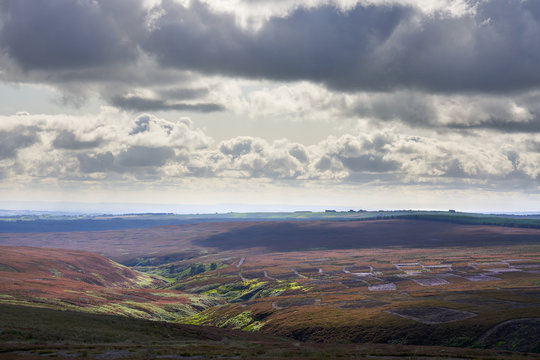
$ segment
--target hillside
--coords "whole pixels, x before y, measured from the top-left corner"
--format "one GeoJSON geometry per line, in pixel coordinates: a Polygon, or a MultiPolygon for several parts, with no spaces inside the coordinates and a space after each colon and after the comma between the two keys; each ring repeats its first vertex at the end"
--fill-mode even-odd
{"type": "Polygon", "coordinates": [[[24,212],[20,213],[0,210],[0,233],[57,232],[122,230],[205,223],[258,222],[304,221],[353,221],[403,219],[412,219],[474,225],[485,225],[532,228],[540,229],[540,214],[530,215],[469,213],[452,211],[422,211],[414,210],[370,211],[361,210],[314,212],[308,211],[282,212],[235,213],[195,214],[145,213],[141,214],[108,215],[55,214],[24,212]]]}
{"type": "Polygon", "coordinates": [[[69,282],[75,284],[79,282],[103,287],[124,288],[140,288],[144,287],[151,288],[163,285],[163,281],[138,272],[117,263],[104,257],[91,252],[61,249],[20,247],[2,247],[0,254],[0,271],[11,272],[10,276],[14,279],[27,281],[31,277],[50,281],[69,282]]]}
{"type": "Polygon", "coordinates": [[[10,247],[2,246],[0,253],[0,303],[22,304],[60,309],[68,309],[94,313],[122,314],[128,316],[147,319],[172,321],[195,313],[209,306],[218,304],[220,302],[203,296],[184,294],[177,291],[159,290],[168,283],[156,277],[135,271],[97,254],[81,251],[58,249],[42,249],[27,247],[10,247]]]}
{"type": "Polygon", "coordinates": [[[352,358],[387,359],[427,358],[432,360],[455,358],[477,360],[490,358],[494,360],[511,359],[519,360],[532,359],[540,359],[540,355],[514,353],[506,351],[478,349],[464,349],[437,347],[373,344],[330,344],[300,343],[295,340],[233,330],[158,322],[107,315],[86,314],[78,312],[64,311],[0,304],[0,358],[11,360],[64,359],[194,359],[199,358],[290,359],[352,358]]]}
{"type": "Polygon", "coordinates": [[[537,244],[540,237],[540,229],[521,228],[484,225],[467,225],[436,221],[397,219],[387,220],[343,221],[247,221],[198,223],[137,229],[96,231],[29,233],[0,233],[0,245],[45,247],[83,250],[97,253],[124,264],[133,264],[135,259],[161,257],[163,262],[168,262],[172,259],[183,259],[198,256],[203,253],[216,253],[229,250],[251,249],[255,252],[324,249],[387,248],[393,247],[412,248],[479,247],[485,246],[528,245],[537,244]]]}
{"type": "Polygon", "coordinates": [[[84,232],[0,234],[0,243],[52,247],[58,249],[7,247],[2,261],[0,297],[1,302],[105,314],[231,329],[292,338],[298,341],[331,344],[342,342],[360,344],[370,343],[488,348],[516,351],[540,352],[539,329],[540,229],[483,225],[470,225],[413,219],[380,219],[359,221],[239,221],[223,223],[198,223],[142,229],[84,232]],[[103,256],[123,264],[114,263],[103,256]]]}

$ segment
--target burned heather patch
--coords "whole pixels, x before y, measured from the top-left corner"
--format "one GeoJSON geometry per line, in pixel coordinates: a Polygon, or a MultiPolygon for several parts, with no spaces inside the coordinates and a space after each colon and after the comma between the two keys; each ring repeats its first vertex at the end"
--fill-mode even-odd
{"type": "Polygon", "coordinates": [[[363,281],[358,279],[350,278],[352,279],[346,279],[341,281],[341,283],[349,288],[367,287],[365,286],[367,286],[366,282],[363,281]]]}
{"type": "Polygon", "coordinates": [[[370,308],[379,307],[387,304],[389,303],[385,302],[374,300],[367,299],[363,300],[356,300],[348,301],[334,302],[327,304],[338,308],[345,309],[355,309],[370,308]]]}

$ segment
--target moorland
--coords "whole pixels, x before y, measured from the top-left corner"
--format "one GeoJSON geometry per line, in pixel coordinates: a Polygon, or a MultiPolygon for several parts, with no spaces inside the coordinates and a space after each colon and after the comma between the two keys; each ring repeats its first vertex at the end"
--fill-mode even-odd
{"type": "Polygon", "coordinates": [[[176,216],[171,214],[86,217],[82,218],[12,217],[0,220],[0,339],[2,343],[0,355],[9,358],[83,357],[132,358],[192,358],[201,356],[259,358],[373,357],[386,358],[540,358],[540,220],[536,217],[468,214],[451,212],[361,212],[350,212],[176,216]],[[88,224],[77,231],[77,224],[88,224]]]}

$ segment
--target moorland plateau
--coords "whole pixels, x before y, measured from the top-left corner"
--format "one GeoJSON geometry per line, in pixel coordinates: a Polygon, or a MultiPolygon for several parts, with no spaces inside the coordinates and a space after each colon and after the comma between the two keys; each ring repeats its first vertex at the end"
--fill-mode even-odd
{"type": "Polygon", "coordinates": [[[71,358],[192,358],[196,357],[237,358],[315,358],[319,357],[374,358],[516,358],[540,358],[540,221],[537,217],[497,216],[448,212],[362,212],[234,214],[200,216],[146,215],[83,217],[6,217],[0,220],[0,357],[16,359],[71,358]]]}

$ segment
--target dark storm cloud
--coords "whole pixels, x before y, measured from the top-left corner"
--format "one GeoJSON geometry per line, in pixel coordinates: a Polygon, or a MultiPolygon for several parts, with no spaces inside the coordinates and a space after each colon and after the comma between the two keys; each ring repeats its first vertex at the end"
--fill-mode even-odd
{"type": "MultiPolygon", "coordinates": [[[[540,2],[510,0],[470,1],[477,11],[451,17],[447,12],[424,13],[418,8],[407,5],[359,5],[345,11],[329,4],[308,8],[300,7],[283,17],[273,16],[256,31],[240,27],[232,14],[217,12],[195,0],[187,7],[169,0],[165,0],[161,6],[162,14],[149,23],[148,11],[135,1],[4,0],[0,4],[0,46],[13,61],[25,70],[47,71],[47,77],[39,77],[40,81],[57,82],[70,70],[68,78],[88,81],[88,73],[103,82],[119,81],[136,86],[137,79],[149,69],[141,69],[130,78],[124,73],[117,75],[111,69],[119,64],[137,65],[144,53],[153,57],[164,67],[210,74],[289,81],[306,80],[324,84],[335,89],[373,91],[410,88],[439,92],[477,91],[482,92],[503,92],[533,88],[540,86],[540,45],[540,2]]],[[[211,104],[190,105],[140,98],[116,98],[117,105],[136,110],[164,109],[179,110],[210,111],[219,109],[219,105],[211,104]]],[[[198,97],[197,89],[175,94],[178,100],[198,97]]],[[[154,73],[155,81],[163,81],[163,76],[154,73]]],[[[145,86],[151,86],[152,79],[144,78],[145,86]]],[[[20,77],[33,76],[23,72],[20,77]]]]}
{"type": "Polygon", "coordinates": [[[209,73],[234,75],[256,78],[266,78],[280,80],[298,80],[303,79],[330,82],[337,87],[349,80],[352,74],[364,82],[370,75],[354,69],[360,64],[365,64],[369,70],[373,48],[387,39],[402,21],[407,21],[415,12],[410,8],[398,6],[391,7],[359,6],[348,12],[342,12],[330,5],[311,9],[301,8],[284,18],[273,18],[257,33],[241,29],[236,25],[233,15],[213,13],[208,7],[194,1],[189,9],[172,2],[165,2],[166,14],[156,23],[156,27],[143,45],[148,52],[154,54],[163,65],[209,73]]]}
{"type": "Polygon", "coordinates": [[[488,129],[511,133],[536,133],[540,132],[540,116],[535,116],[531,121],[521,122],[514,121],[510,118],[503,119],[497,118],[491,118],[481,122],[474,124],[451,123],[447,124],[447,128],[458,129],[488,129]]]}
{"type": "Polygon", "coordinates": [[[384,90],[410,87],[440,92],[469,90],[489,92],[526,89],[540,85],[540,47],[537,40],[540,36],[540,3],[535,1],[494,0],[477,2],[477,13],[454,17],[439,13],[427,15],[412,7],[396,5],[363,6],[359,5],[348,11],[341,11],[332,6],[323,6],[308,9],[300,8],[284,18],[272,18],[255,34],[238,28],[232,15],[214,13],[207,7],[194,1],[189,9],[168,1],[163,5],[167,13],[156,22],[156,26],[142,46],[155,56],[161,64],[182,69],[237,76],[283,80],[295,80],[304,79],[324,83],[334,88],[349,90],[384,90]]]}
{"type": "Polygon", "coordinates": [[[181,100],[191,100],[203,97],[209,94],[208,89],[202,88],[177,88],[173,89],[162,90],[158,93],[163,97],[168,99],[181,100]]]}
{"type": "Polygon", "coordinates": [[[84,141],[78,138],[73,132],[67,131],[61,131],[56,137],[53,142],[53,146],[56,148],[74,150],[79,150],[92,148],[96,147],[100,145],[103,139],[97,139],[88,141],[84,141]]]}
{"type": "Polygon", "coordinates": [[[135,96],[126,97],[116,96],[111,99],[112,105],[127,110],[142,112],[147,111],[173,111],[171,110],[184,111],[200,112],[204,113],[222,111],[226,109],[221,104],[208,103],[197,103],[193,104],[183,103],[170,103],[166,101],[158,99],[151,99],[135,96]]]}
{"type": "Polygon", "coordinates": [[[136,2],[126,1],[103,2],[60,0],[44,1],[22,0],[5,0],[0,3],[1,19],[0,44],[15,61],[25,70],[61,70],[104,66],[119,62],[133,61],[137,56],[134,27],[126,28],[135,16],[142,23],[144,13],[136,2]]]}
{"type": "Polygon", "coordinates": [[[14,158],[17,154],[18,150],[31,146],[39,141],[39,137],[37,133],[38,128],[32,127],[23,126],[19,126],[9,130],[0,130],[0,160],[5,159],[14,158]]]}

